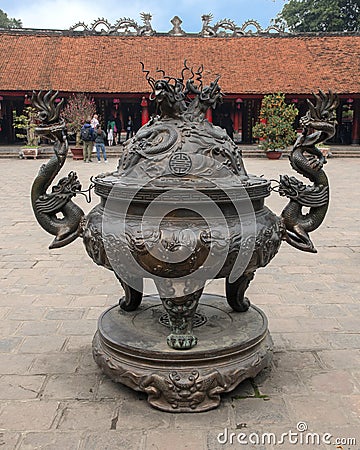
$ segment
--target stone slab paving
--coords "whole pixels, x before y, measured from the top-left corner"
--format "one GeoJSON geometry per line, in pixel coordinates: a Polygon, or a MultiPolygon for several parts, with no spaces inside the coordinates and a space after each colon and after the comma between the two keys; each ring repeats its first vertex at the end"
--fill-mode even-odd
{"type": "MultiPolygon", "coordinates": [[[[140,449],[153,450],[254,448],[259,449],[293,448],[336,449],[335,438],[344,438],[342,449],[360,449],[360,288],[359,277],[360,255],[360,159],[331,159],[327,165],[331,186],[331,205],[323,227],[312,234],[318,254],[302,253],[284,244],[279,253],[267,268],[259,269],[249,289],[249,298],[266,312],[275,345],[273,366],[253,380],[243,382],[234,392],[224,396],[219,409],[199,414],[170,414],[151,409],[144,396],[107,379],[92,360],[91,343],[99,314],[108,306],[116,303],[122,292],[112,273],[95,265],[87,256],[80,239],[65,248],[50,251],[47,247],[52,239],[36,223],[30,205],[30,185],[43,161],[4,159],[0,161],[0,171],[2,175],[0,228],[0,449],[140,449]],[[310,431],[323,436],[326,432],[333,435],[331,446],[325,442],[304,445],[290,443],[287,436],[283,444],[266,439],[256,446],[256,439],[264,433],[274,433],[278,439],[290,430],[295,434],[298,422],[304,422],[310,431]],[[247,446],[236,441],[246,440],[247,446]]],[[[279,173],[293,174],[286,159],[274,161],[252,159],[245,161],[248,171],[269,178],[278,178],[279,173]]],[[[65,171],[76,170],[85,187],[90,176],[116,167],[116,160],[111,158],[109,166],[68,160],[65,171]]],[[[286,201],[275,194],[266,202],[274,212],[280,213],[286,201]]],[[[207,292],[224,293],[222,280],[208,284],[207,292]]],[[[95,197],[89,206],[82,197],[77,200],[86,212],[98,201],[95,197]]],[[[306,434],[292,436],[293,442],[306,434]]],[[[149,294],[154,288],[149,283],[149,294]]]]}

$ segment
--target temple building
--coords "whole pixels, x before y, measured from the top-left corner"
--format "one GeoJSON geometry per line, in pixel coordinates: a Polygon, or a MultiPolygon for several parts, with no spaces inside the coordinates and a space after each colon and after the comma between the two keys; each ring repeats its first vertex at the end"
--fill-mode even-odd
{"type": "Polygon", "coordinates": [[[211,25],[212,15],[202,16],[202,29],[197,33],[186,33],[182,28],[181,18],[175,17],[171,20],[172,28],[166,33],[158,33],[152,27],[150,14],[142,14],[143,25],[129,19],[120,19],[113,25],[101,18],[89,27],[81,22],[68,30],[0,29],[0,144],[17,143],[13,126],[13,111],[20,113],[25,106],[30,104],[33,90],[55,90],[66,99],[73,93],[87,93],[95,100],[98,112],[104,125],[112,117],[118,117],[124,123],[130,115],[134,119],[135,129],[144,124],[155,111],[149,98],[151,90],[146,78],[146,72],[156,79],[166,77],[182,78],[185,60],[188,68],[185,79],[193,72],[201,71],[202,78],[206,84],[221,76],[219,83],[224,94],[223,103],[206,114],[209,121],[221,125],[231,118],[236,143],[253,144],[252,127],[258,120],[263,95],[279,92],[284,93],[288,102],[293,102],[299,110],[299,118],[306,110],[306,99],[319,90],[336,92],[340,99],[337,134],[332,139],[333,143],[360,145],[360,33],[311,33],[291,34],[275,27],[264,30],[252,20],[239,27],[228,19],[211,25]]]}

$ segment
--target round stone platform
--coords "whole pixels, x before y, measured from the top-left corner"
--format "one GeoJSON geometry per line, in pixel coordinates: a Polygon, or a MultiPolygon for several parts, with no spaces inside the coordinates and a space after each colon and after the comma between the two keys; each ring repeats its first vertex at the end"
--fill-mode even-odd
{"type": "Polygon", "coordinates": [[[266,315],[258,308],[252,305],[247,312],[235,312],[227,305],[225,297],[209,294],[202,295],[195,320],[194,334],[198,337],[198,344],[190,350],[174,350],[166,344],[167,328],[167,317],[160,300],[158,296],[146,296],[138,309],[133,312],[125,312],[116,305],[105,311],[99,319],[98,328],[93,341],[93,353],[95,361],[110,378],[131,388],[148,394],[148,402],[158,409],[170,412],[201,412],[217,407],[221,402],[220,394],[231,391],[243,380],[254,376],[270,363],[272,352],[272,342],[268,329],[266,315]]]}

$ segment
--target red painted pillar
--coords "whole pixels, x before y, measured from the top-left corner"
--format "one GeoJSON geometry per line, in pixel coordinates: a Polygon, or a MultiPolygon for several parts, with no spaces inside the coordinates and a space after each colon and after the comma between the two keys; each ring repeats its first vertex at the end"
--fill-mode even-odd
{"type": "Polygon", "coordinates": [[[351,144],[354,145],[359,145],[360,143],[360,99],[354,99],[353,106],[353,112],[352,133],[352,140],[351,144]]]}
{"type": "Polygon", "coordinates": [[[234,129],[235,133],[238,133],[238,137],[241,142],[242,140],[242,108],[241,103],[242,105],[243,101],[241,98],[237,98],[235,101],[234,121],[234,129]]]}
{"type": "Polygon", "coordinates": [[[239,128],[239,117],[238,110],[236,110],[234,114],[234,121],[233,119],[234,127],[234,131],[237,132],[238,132],[239,128]]]}
{"type": "Polygon", "coordinates": [[[208,108],[208,111],[207,109],[205,117],[211,124],[213,120],[212,115],[212,108],[208,108]]]}
{"type": "Polygon", "coordinates": [[[242,134],[242,127],[243,113],[241,105],[240,107],[237,112],[238,112],[238,123],[239,129],[238,127],[239,134],[242,134]]]}
{"type": "Polygon", "coordinates": [[[125,129],[125,124],[124,122],[122,109],[120,107],[119,114],[119,118],[122,124],[122,128],[125,129]]]}
{"type": "MultiPolygon", "coordinates": [[[[3,117],[2,104],[3,98],[4,97],[0,96],[0,119],[1,121],[3,117]]],[[[1,124],[0,122],[0,132],[2,131],[1,124]]]]}
{"type": "Polygon", "coordinates": [[[147,99],[144,97],[142,97],[141,105],[142,109],[141,118],[141,122],[142,126],[146,124],[149,120],[149,116],[148,103],[147,99]]]}

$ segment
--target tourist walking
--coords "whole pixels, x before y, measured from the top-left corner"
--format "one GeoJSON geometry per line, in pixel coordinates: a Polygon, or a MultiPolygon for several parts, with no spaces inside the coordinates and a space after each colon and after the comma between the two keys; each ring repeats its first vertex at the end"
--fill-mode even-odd
{"type": "Polygon", "coordinates": [[[106,134],[104,130],[103,131],[100,125],[97,125],[97,128],[95,132],[95,140],[96,150],[98,162],[99,164],[101,161],[101,152],[100,154],[101,151],[104,159],[104,162],[107,163],[106,150],[105,148],[106,134]]]}
{"type": "Polygon", "coordinates": [[[91,157],[92,152],[94,144],[95,136],[95,132],[93,128],[91,126],[90,119],[88,119],[85,123],[81,129],[80,136],[81,134],[81,139],[83,142],[83,156],[84,162],[92,162],[91,157]]]}

